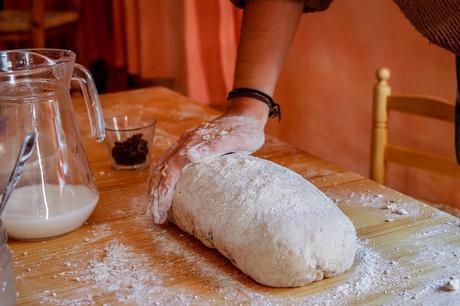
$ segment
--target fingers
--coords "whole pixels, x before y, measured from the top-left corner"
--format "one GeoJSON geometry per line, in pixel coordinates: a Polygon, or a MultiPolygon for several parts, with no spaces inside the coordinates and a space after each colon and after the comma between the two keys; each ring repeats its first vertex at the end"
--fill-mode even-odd
{"type": "Polygon", "coordinates": [[[182,134],[180,138],[157,159],[152,165],[150,171],[148,187],[149,185],[149,195],[152,195],[155,187],[158,186],[159,180],[161,176],[161,172],[165,165],[165,162],[174,156],[175,153],[182,148],[188,137],[190,132],[185,132],[187,133],[182,134]]]}
{"type": "Polygon", "coordinates": [[[175,188],[180,176],[182,170],[186,165],[190,163],[185,157],[176,154],[169,159],[161,171],[161,176],[159,180],[158,184],[154,189],[153,198],[152,196],[153,204],[153,211],[152,211],[155,223],[160,224],[165,222],[167,218],[167,213],[170,208],[172,204],[175,188]]]}
{"type": "Polygon", "coordinates": [[[152,165],[150,172],[148,183],[148,195],[150,202],[147,209],[147,214],[152,214],[156,223],[163,223],[165,219],[161,212],[159,202],[159,191],[158,189],[160,185],[162,177],[166,175],[167,161],[171,159],[180,149],[185,141],[186,133],[184,133],[176,142],[176,143],[164,152],[152,165]]]}
{"type": "Polygon", "coordinates": [[[172,204],[175,188],[183,168],[191,162],[189,160],[184,152],[184,143],[183,143],[167,154],[165,154],[165,157],[159,160],[159,164],[152,175],[152,182],[153,186],[150,199],[151,199],[151,207],[155,224],[161,224],[165,222],[167,218],[168,212],[172,204]]]}
{"type": "Polygon", "coordinates": [[[170,208],[172,204],[175,188],[176,185],[179,179],[182,168],[180,164],[179,167],[176,166],[172,168],[163,176],[158,188],[158,219],[154,221],[157,223],[162,223],[166,221],[167,217],[167,213],[170,208]]]}
{"type": "Polygon", "coordinates": [[[161,216],[159,208],[159,201],[158,186],[155,186],[150,193],[150,201],[149,206],[150,208],[148,213],[152,215],[155,223],[159,224],[161,219],[162,219],[161,216]]]}
{"type": "Polygon", "coordinates": [[[175,186],[180,176],[181,171],[189,162],[184,153],[182,153],[184,144],[189,137],[188,133],[184,133],[174,146],[169,149],[156,161],[152,167],[149,180],[150,180],[149,188],[150,208],[148,212],[152,214],[155,223],[160,224],[165,222],[167,218],[167,213],[172,204],[175,186]]]}
{"type": "Polygon", "coordinates": [[[167,211],[172,204],[165,203],[164,199],[165,199],[164,195],[171,189],[175,188],[169,184],[167,179],[169,171],[168,170],[169,167],[166,163],[156,174],[155,180],[155,184],[150,194],[151,204],[151,212],[153,216],[155,224],[161,224],[165,222],[167,217],[167,211]]]}

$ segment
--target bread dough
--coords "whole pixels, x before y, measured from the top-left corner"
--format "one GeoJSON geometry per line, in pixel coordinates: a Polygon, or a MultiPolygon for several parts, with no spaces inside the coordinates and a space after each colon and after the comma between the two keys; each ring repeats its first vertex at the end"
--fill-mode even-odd
{"type": "Polygon", "coordinates": [[[232,154],[223,156],[215,160],[192,165],[184,169],[175,190],[172,207],[169,212],[169,219],[186,232],[193,235],[207,246],[216,249],[226,257],[240,270],[262,284],[275,287],[295,287],[340,274],[352,266],[356,250],[356,231],[351,222],[332,201],[304,178],[290,170],[267,160],[241,154],[232,154]]]}

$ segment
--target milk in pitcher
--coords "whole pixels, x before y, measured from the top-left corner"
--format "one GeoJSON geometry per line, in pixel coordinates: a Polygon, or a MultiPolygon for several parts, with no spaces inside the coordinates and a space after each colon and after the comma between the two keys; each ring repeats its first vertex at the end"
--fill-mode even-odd
{"type": "Polygon", "coordinates": [[[94,209],[98,201],[99,197],[98,193],[82,185],[66,185],[62,186],[50,184],[42,184],[21,187],[14,190],[1,218],[6,227],[7,231],[9,237],[21,240],[29,240],[54,237],[71,231],[81,226],[87,219],[94,209]]]}

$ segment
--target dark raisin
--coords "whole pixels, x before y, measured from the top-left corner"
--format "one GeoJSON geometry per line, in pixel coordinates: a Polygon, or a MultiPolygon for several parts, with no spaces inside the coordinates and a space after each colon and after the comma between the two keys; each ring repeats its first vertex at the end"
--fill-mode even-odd
{"type": "Polygon", "coordinates": [[[148,148],[148,142],[141,137],[144,136],[140,133],[132,136],[122,142],[115,142],[112,151],[112,155],[117,164],[124,165],[133,165],[140,164],[145,162],[149,151],[148,148]]]}

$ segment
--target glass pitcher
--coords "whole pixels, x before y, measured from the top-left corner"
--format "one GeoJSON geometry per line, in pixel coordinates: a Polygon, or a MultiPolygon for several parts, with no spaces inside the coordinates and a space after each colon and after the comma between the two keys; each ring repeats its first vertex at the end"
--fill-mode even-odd
{"type": "Polygon", "coordinates": [[[0,193],[4,188],[12,170],[24,136],[31,131],[37,132],[37,140],[34,152],[25,168],[22,176],[1,217],[6,227],[8,235],[13,238],[23,240],[32,240],[53,237],[73,230],[81,226],[91,214],[97,204],[99,197],[82,142],[70,94],[70,84],[73,79],[80,84],[88,111],[92,133],[97,141],[102,141],[105,136],[102,112],[95,84],[89,72],[82,66],[75,63],[75,54],[67,50],[40,49],[0,51],[0,193]]]}

